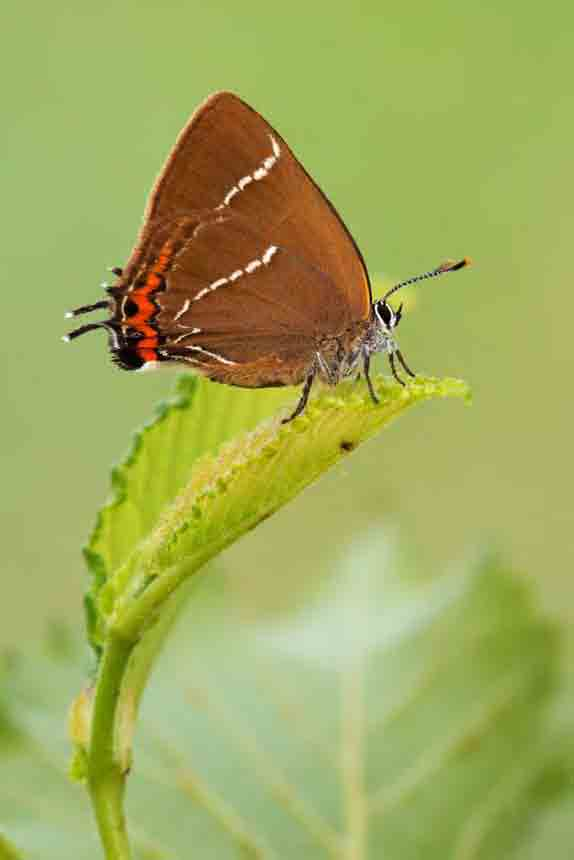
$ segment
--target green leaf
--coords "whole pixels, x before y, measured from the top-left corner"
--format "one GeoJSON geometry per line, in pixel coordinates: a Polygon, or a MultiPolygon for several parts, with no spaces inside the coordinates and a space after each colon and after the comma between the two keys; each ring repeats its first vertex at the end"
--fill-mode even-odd
{"type": "MultiPolygon", "coordinates": [[[[96,574],[96,588],[91,600],[95,615],[104,627],[111,614],[118,611],[118,603],[142,594],[158,577],[160,572],[185,561],[188,574],[246,531],[250,529],[408,407],[425,399],[451,396],[468,397],[468,388],[458,380],[419,379],[406,389],[379,379],[378,388],[382,401],[376,408],[371,402],[365,386],[348,383],[321,394],[310,403],[304,416],[283,427],[277,417],[259,428],[256,433],[246,436],[240,432],[255,423],[254,391],[248,401],[239,400],[234,390],[183,377],[175,401],[161,409],[157,419],[140,433],[126,462],[113,473],[114,498],[103,510],[87,552],[92,571],[96,574]],[[234,432],[238,435],[222,451],[221,446],[234,432]]],[[[272,401],[258,391],[261,402],[260,412],[268,412],[272,401]]],[[[174,583],[167,581],[170,591],[174,583]]]]}
{"type": "MultiPolygon", "coordinates": [[[[10,850],[24,860],[45,860],[68,857],[78,860],[93,860],[102,856],[86,799],[69,780],[67,765],[69,745],[65,715],[70,697],[80,684],[85,673],[85,662],[78,656],[80,650],[75,639],[73,655],[58,657],[53,648],[47,648],[43,654],[31,656],[12,655],[0,686],[0,709],[4,706],[10,711],[11,742],[0,746],[0,829],[5,841],[5,852],[10,850]]],[[[0,858],[5,859],[0,848],[0,858]]]]}
{"type": "MultiPolygon", "coordinates": [[[[546,707],[552,700],[558,657],[556,633],[534,607],[530,590],[495,559],[460,564],[438,580],[420,581],[388,532],[379,530],[364,534],[351,545],[318,595],[281,623],[253,625],[239,614],[235,587],[212,589],[205,578],[167,650],[144,704],[127,808],[135,858],[142,860],[269,858],[342,858],[400,860],[505,860],[529,846],[529,834],[536,833],[540,852],[526,857],[545,856],[543,835],[568,801],[565,746],[562,735],[554,735],[546,707]]],[[[89,809],[80,790],[65,779],[65,736],[60,722],[64,702],[82,674],[81,660],[52,652],[41,659],[16,662],[10,687],[11,713],[23,741],[13,752],[0,752],[0,827],[31,860],[95,859],[100,857],[89,809]]],[[[563,844],[572,847],[574,817],[560,817],[563,844]]]]}
{"type": "Polygon", "coordinates": [[[191,576],[219,552],[272,513],[408,407],[425,399],[449,396],[468,397],[467,387],[458,380],[417,379],[405,387],[379,379],[375,383],[380,402],[374,405],[365,385],[349,382],[319,394],[308,405],[303,415],[286,425],[277,417],[259,425],[254,432],[237,436],[222,448],[217,446],[237,423],[223,406],[234,395],[225,388],[216,411],[213,400],[213,385],[183,382],[178,399],[140,436],[126,465],[114,474],[115,498],[101,516],[86,556],[95,576],[86,603],[90,639],[101,659],[94,691],[83,691],[74,703],[71,727],[77,751],[72,770],[77,777],[87,779],[107,856],[117,859],[130,856],[123,814],[124,779],[131,765],[131,740],[141,694],[157,653],[187,592],[191,576]],[[202,431],[202,413],[221,417],[210,432],[202,431]],[[208,406],[199,412],[199,397],[204,390],[208,406]]]}
{"type": "MultiPolygon", "coordinates": [[[[404,860],[426,857],[484,860],[505,857],[538,807],[548,801],[549,771],[560,782],[547,738],[544,706],[553,688],[556,644],[554,632],[534,614],[527,592],[495,561],[482,562],[470,571],[460,570],[422,587],[397,575],[401,562],[385,535],[366,537],[352,547],[332,588],[284,626],[252,631],[223,606],[210,608],[211,626],[193,638],[178,673],[172,662],[147,701],[146,719],[156,722],[157,740],[143,742],[142,780],[165,786],[177,779],[181,789],[227,834],[228,848],[212,834],[211,857],[232,858],[241,843],[254,856],[380,858],[404,860]],[[149,765],[163,752],[163,768],[149,765]]],[[[167,842],[181,857],[200,827],[201,816],[194,813],[180,840],[167,842]]],[[[159,809],[154,832],[166,834],[159,809]]],[[[178,796],[173,792],[164,800],[171,809],[178,796]]],[[[138,809],[136,789],[130,807],[138,809]]]]}
{"type": "Polygon", "coordinates": [[[178,380],[175,395],[170,401],[159,405],[155,418],[134,436],[131,448],[125,460],[112,471],[112,489],[110,501],[104,506],[99,514],[94,531],[84,553],[94,581],[86,602],[88,625],[94,646],[102,645],[96,631],[100,620],[97,607],[97,596],[100,588],[127,560],[136,547],[156,525],[161,513],[183,488],[189,479],[192,466],[205,454],[216,451],[224,442],[236,435],[251,429],[263,418],[275,411],[290,395],[285,390],[255,391],[241,391],[206,383],[190,375],[181,375],[178,380]]]}

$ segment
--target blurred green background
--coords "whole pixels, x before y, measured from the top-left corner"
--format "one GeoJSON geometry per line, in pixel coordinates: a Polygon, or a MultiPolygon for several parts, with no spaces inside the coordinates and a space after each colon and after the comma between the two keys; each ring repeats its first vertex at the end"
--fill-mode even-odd
{"type": "Polygon", "coordinates": [[[172,386],[172,373],[133,376],[111,366],[102,335],[94,334],[72,346],[62,344],[64,309],[100,298],[107,266],[124,264],[134,240],[150,185],[188,115],[207,94],[222,87],[236,91],[274,123],[334,202],[360,244],[371,272],[406,278],[449,257],[472,255],[475,269],[419,288],[416,309],[401,324],[400,341],[410,365],[423,374],[463,376],[474,389],[474,407],[439,402],[418,408],[230,550],[222,561],[245,583],[253,566],[267,574],[251,598],[271,608],[284,599],[279,583],[295,568],[310,579],[317,561],[336,551],[350,533],[394,519],[429,570],[439,568],[481,541],[498,547],[538,585],[548,607],[572,618],[572,344],[574,298],[569,250],[574,221],[572,202],[574,109],[571,36],[574,20],[572,4],[481,3],[332,3],[138,2],[62,3],[5,5],[2,14],[2,304],[3,329],[2,518],[3,566],[0,643],[37,642],[49,618],[79,619],[85,577],[80,550],[109,486],[109,466],[125,451],[131,434],[172,386]]]}

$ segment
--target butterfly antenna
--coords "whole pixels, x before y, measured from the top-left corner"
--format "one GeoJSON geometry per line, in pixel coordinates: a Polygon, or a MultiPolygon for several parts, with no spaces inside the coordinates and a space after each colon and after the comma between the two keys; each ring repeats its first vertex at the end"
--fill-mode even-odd
{"type": "Polygon", "coordinates": [[[433,278],[446,273],[458,270],[471,265],[471,260],[468,256],[459,261],[449,260],[445,261],[436,268],[432,270],[403,281],[393,286],[383,297],[384,302],[393,294],[404,287],[426,279],[433,278]]]}

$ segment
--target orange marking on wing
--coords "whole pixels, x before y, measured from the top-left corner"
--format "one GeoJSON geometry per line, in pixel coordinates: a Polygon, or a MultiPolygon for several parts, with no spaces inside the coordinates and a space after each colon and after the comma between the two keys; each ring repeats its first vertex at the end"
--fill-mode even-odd
{"type": "Polygon", "coordinates": [[[130,294],[130,298],[137,306],[139,312],[129,317],[129,326],[144,335],[137,343],[135,347],[137,353],[144,362],[157,360],[158,334],[150,323],[158,309],[151,298],[156,290],[161,286],[162,278],[170,263],[173,253],[173,244],[169,239],[162,248],[155,263],[147,274],[146,279],[143,285],[133,290],[130,294]]]}

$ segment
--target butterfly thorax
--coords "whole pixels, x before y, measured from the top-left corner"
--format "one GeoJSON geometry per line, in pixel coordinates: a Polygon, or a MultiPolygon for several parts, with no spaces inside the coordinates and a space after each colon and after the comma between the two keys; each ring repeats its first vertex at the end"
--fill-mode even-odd
{"type": "Polygon", "coordinates": [[[319,337],[316,340],[316,350],[315,357],[317,373],[320,379],[330,385],[336,385],[345,378],[356,372],[362,356],[365,344],[369,341],[372,324],[369,320],[359,320],[350,325],[342,334],[319,337]]]}
{"type": "Polygon", "coordinates": [[[388,324],[384,322],[375,311],[373,318],[368,327],[363,343],[363,352],[369,355],[382,352],[391,355],[397,351],[397,344],[394,334],[394,330],[400,318],[396,316],[393,312],[388,324]]]}

